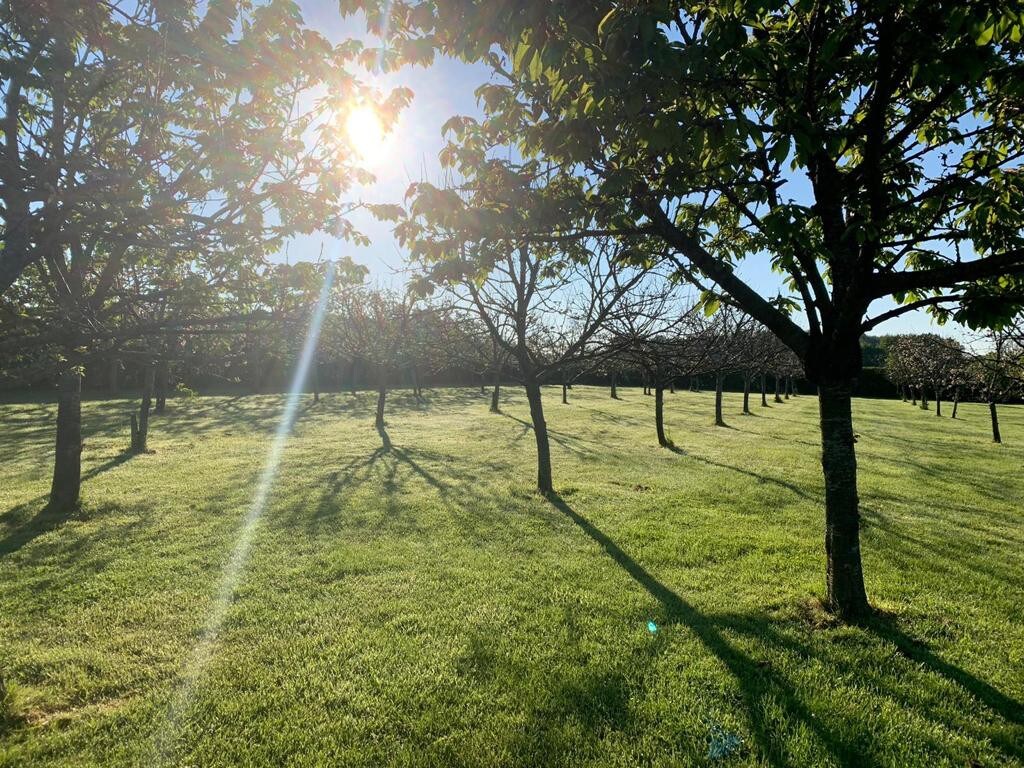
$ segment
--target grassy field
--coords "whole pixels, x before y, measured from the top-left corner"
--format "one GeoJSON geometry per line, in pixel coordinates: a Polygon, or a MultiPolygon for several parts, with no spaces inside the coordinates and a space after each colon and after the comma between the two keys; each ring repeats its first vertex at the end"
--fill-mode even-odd
{"type": "Polygon", "coordinates": [[[42,513],[51,468],[53,405],[0,405],[0,670],[11,688],[0,728],[0,766],[540,766],[735,765],[1024,766],[1024,408],[1002,408],[1004,446],[991,444],[985,408],[967,403],[956,422],[897,402],[856,402],[867,589],[881,616],[860,627],[838,626],[820,609],[824,564],[816,400],[805,396],[740,417],[738,395],[727,395],[727,428],[714,428],[712,393],[667,395],[666,420],[676,451],[656,447],[651,398],[625,388],[616,402],[604,390],[576,387],[567,406],[547,392],[557,497],[548,500],[532,492],[534,449],[524,395],[508,389],[502,415],[487,414],[487,398],[472,390],[435,390],[421,407],[399,393],[388,407],[389,451],[372,425],[372,395],[327,394],[317,406],[305,398],[247,561],[221,596],[228,599],[217,641],[201,643],[261,472],[285,399],[279,396],[205,397],[172,401],[152,425],[149,455],[125,458],[129,400],[87,402],[83,506],[67,519],[42,513]]]}

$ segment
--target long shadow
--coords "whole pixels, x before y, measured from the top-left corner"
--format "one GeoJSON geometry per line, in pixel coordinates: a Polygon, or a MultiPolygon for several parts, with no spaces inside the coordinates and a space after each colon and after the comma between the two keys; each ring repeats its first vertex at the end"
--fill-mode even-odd
{"type": "Polygon", "coordinates": [[[821,502],[821,498],[808,493],[795,484],[766,475],[761,474],[728,464],[717,462],[707,458],[691,454],[689,454],[690,457],[707,465],[736,472],[745,475],[754,479],[760,483],[769,483],[783,488],[806,500],[817,502],[821,502]]]}
{"type": "Polygon", "coordinates": [[[1006,720],[1019,725],[1024,723],[1024,702],[1013,699],[986,682],[957,666],[940,658],[922,641],[912,637],[899,628],[894,618],[877,612],[860,625],[878,637],[896,646],[901,654],[937,674],[958,685],[970,693],[977,699],[1006,720]]]}
{"type": "MultiPolygon", "coordinates": [[[[14,553],[37,538],[60,527],[72,517],[75,510],[59,509],[54,508],[49,504],[45,504],[32,518],[9,533],[0,541],[0,558],[14,553]]],[[[43,501],[47,497],[40,497],[31,501],[13,508],[6,513],[4,517],[17,517],[28,509],[43,501]]]]}
{"type": "Polygon", "coordinates": [[[860,766],[873,764],[853,745],[846,744],[814,715],[798,697],[793,686],[774,673],[770,667],[763,666],[730,644],[712,618],[704,615],[662,583],[620,548],[615,542],[566,503],[558,494],[548,495],[550,503],[568,517],[638,583],[661,604],[670,622],[679,622],[689,627],[708,650],[725,664],[740,686],[753,732],[763,755],[772,765],[785,765],[785,743],[773,729],[773,723],[766,721],[762,715],[761,700],[767,694],[777,695],[789,712],[815,733],[832,757],[842,765],[860,766]]]}

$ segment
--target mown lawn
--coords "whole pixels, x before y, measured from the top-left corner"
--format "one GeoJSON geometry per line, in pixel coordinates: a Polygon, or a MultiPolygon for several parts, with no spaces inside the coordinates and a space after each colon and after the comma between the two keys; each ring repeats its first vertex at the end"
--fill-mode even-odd
{"type": "Polygon", "coordinates": [[[84,503],[67,519],[42,513],[51,468],[53,405],[0,405],[0,669],[12,690],[0,727],[0,765],[333,766],[1024,765],[1024,408],[1002,408],[1004,446],[991,444],[985,408],[963,404],[957,422],[898,402],[858,401],[856,409],[868,590],[881,615],[862,627],[837,626],[823,612],[823,535],[815,399],[805,396],[740,417],[738,395],[727,395],[727,428],[714,428],[712,393],[667,395],[667,423],[676,451],[656,447],[651,398],[629,388],[614,402],[603,389],[576,387],[566,407],[552,388],[546,395],[558,497],[548,500],[532,492],[534,449],[524,395],[508,389],[501,416],[487,413],[488,399],[471,389],[433,391],[423,407],[399,393],[388,407],[389,451],[372,425],[372,395],[329,394],[317,406],[305,398],[248,559],[240,568],[215,642],[202,642],[285,401],[281,395],[174,400],[152,426],[149,455],[125,458],[129,400],[87,402],[84,503]]]}

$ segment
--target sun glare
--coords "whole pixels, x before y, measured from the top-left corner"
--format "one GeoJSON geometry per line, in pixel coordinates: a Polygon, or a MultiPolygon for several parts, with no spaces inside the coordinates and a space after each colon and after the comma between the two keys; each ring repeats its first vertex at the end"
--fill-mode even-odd
{"type": "Polygon", "coordinates": [[[368,106],[360,106],[350,112],[345,123],[345,128],[349,142],[362,161],[370,166],[380,166],[386,159],[389,137],[380,118],[375,110],[368,106]]]}

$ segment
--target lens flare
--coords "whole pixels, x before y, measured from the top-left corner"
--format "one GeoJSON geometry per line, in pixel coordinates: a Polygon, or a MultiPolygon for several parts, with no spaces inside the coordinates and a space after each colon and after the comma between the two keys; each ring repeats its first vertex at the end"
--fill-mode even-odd
{"type": "Polygon", "coordinates": [[[239,529],[231,555],[222,573],[206,622],[181,676],[164,721],[154,737],[153,753],[147,765],[176,765],[175,755],[179,724],[187,714],[195,692],[211,659],[234,595],[240,583],[258,525],[264,513],[285,448],[296,418],[297,409],[307,375],[314,356],[334,277],[334,263],[328,261],[318,302],[310,322],[279,424],[270,447],[253,499],[239,529]]]}
{"type": "Polygon", "coordinates": [[[369,106],[360,106],[352,110],[348,115],[345,122],[345,130],[349,143],[364,163],[372,167],[380,166],[387,159],[389,146],[388,134],[380,117],[375,109],[369,106]]]}

